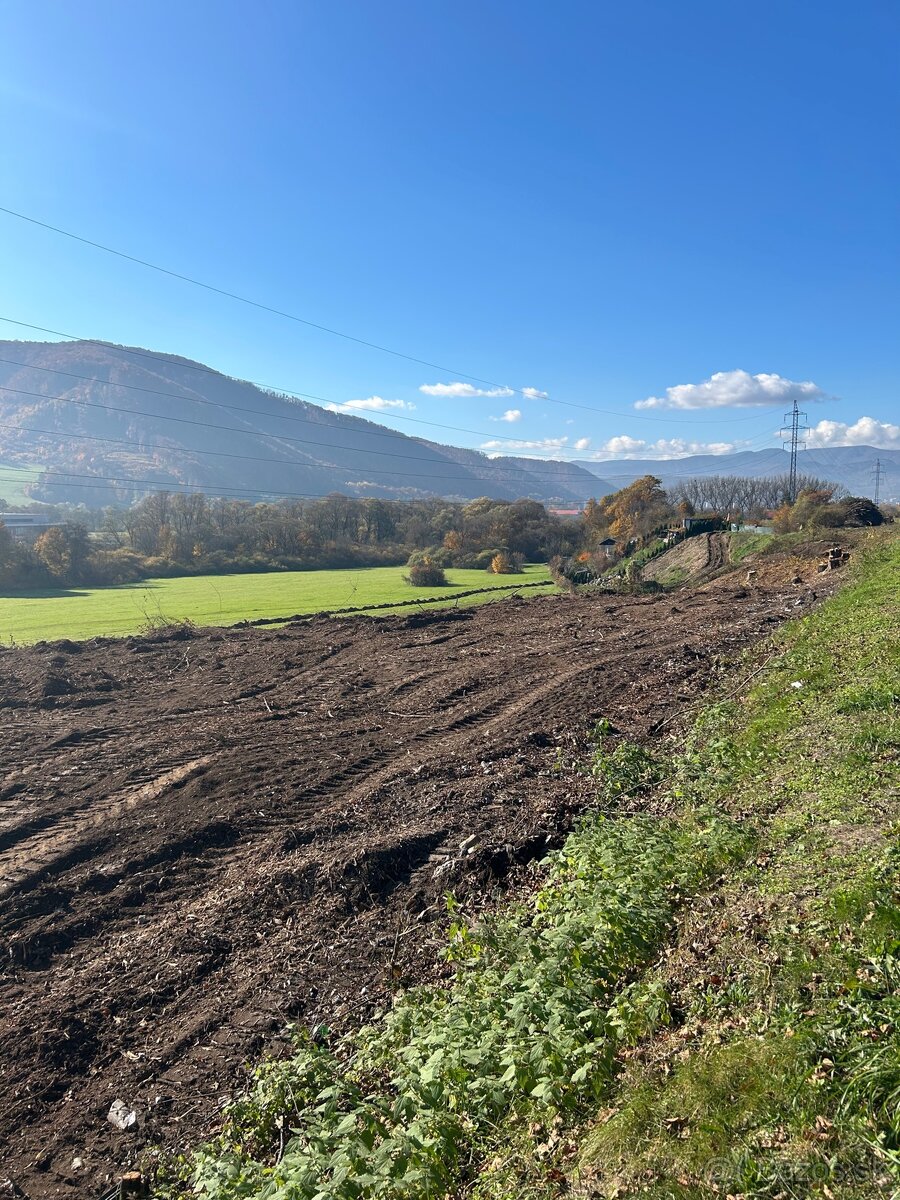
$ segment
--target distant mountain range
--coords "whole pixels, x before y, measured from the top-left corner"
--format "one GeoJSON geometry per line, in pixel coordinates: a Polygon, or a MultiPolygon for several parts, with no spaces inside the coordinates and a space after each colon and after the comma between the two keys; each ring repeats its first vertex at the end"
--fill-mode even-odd
{"type": "MultiPolygon", "coordinates": [[[[664,487],[669,488],[686,478],[716,475],[734,475],[754,478],[778,476],[787,472],[790,458],[782,448],[774,448],[723,455],[699,455],[667,460],[639,459],[598,461],[588,464],[604,481],[618,488],[643,475],[652,474],[660,478],[664,487]]],[[[880,500],[900,500],[900,451],[878,449],[867,446],[850,446],[798,451],[798,472],[842,485],[853,495],[873,497],[876,459],[881,463],[880,500]]]]}
{"type": "MultiPolygon", "coordinates": [[[[245,497],[320,496],[333,492],[399,499],[428,496],[465,500],[485,495],[505,499],[532,498],[561,508],[581,506],[589,498],[604,495],[647,473],[659,475],[665,484],[696,474],[767,474],[783,472],[787,458],[777,450],[668,460],[615,460],[587,463],[508,456],[498,458],[393,431],[371,421],[272,392],[179,357],[98,342],[47,343],[0,340],[0,463],[41,469],[30,491],[35,499],[82,501],[92,506],[128,501],[151,490],[198,488],[210,493],[245,497]]],[[[852,493],[871,494],[873,461],[880,456],[884,468],[882,496],[900,495],[900,453],[855,447],[804,453],[801,469],[843,483],[852,493]]]]}

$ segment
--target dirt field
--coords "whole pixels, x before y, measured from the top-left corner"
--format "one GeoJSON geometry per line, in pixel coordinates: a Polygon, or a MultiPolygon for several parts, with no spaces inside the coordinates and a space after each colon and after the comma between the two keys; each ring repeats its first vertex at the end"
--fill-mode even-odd
{"type": "Polygon", "coordinates": [[[515,867],[559,840],[587,795],[587,780],[556,765],[574,753],[588,725],[605,716],[624,733],[647,735],[698,697],[711,678],[749,643],[811,602],[809,589],[790,584],[797,563],[770,559],[749,588],[732,575],[693,591],[646,597],[547,597],[419,616],[309,621],[275,631],[214,631],[90,643],[58,643],[0,653],[0,1178],[12,1181],[11,1195],[100,1197],[148,1142],[184,1148],[215,1127],[222,1104],[242,1083],[246,1061],[275,1046],[286,1022],[346,1026],[362,1019],[394,986],[434,973],[444,891],[468,895],[473,908],[492,894],[515,867]],[[105,1119],[117,1098],[139,1114],[139,1125],[122,1133],[105,1119]]]}

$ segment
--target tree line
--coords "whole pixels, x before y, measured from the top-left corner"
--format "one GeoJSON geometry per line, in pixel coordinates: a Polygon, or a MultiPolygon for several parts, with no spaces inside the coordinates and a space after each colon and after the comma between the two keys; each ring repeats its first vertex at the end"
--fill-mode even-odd
{"type": "Polygon", "coordinates": [[[449,566],[481,568],[503,573],[518,570],[523,562],[575,561],[598,565],[645,548],[689,515],[712,514],[726,520],[770,520],[778,532],[801,528],[880,523],[883,517],[869,499],[848,497],[831,483],[804,477],[796,502],[789,503],[787,476],[764,479],[713,476],[684,481],[666,493],[657,477],[648,475],[599,500],[591,499],[577,517],[562,517],[534,500],[505,501],[486,497],[462,504],[434,498],[398,501],[352,498],[339,493],[309,501],[254,502],[169,492],[152,493],[126,509],[81,510],[76,521],[62,508],[52,513],[59,521],[30,544],[16,541],[0,523],[0,587],[6,590],[91,584],[115,584],[162,576],[409,564],[412,577],[449,566]]]}
{"type": "MultiPolygon", "coordinates": [[[[690,507],[691,513],[711,512],[752,521],[761,519],[786,503],[791,503],[791,481],[788,472],[767,477],[751,478],[733,475],[715,475],[691,478],[676,484],[668,494],[673,505],[690,507]]],[[[802,474],[797,477],[794,496],[806,491],[828,491],[831,499],[838,500],[846,496],[846,488],[811,475],[802,474]]]]}
{"type": "Polygon", "coordinates": [[[579,521],[558,517],[536,501],[481,498],[462,505],[439,499],[396,501],[351,498],[337,493],[318,500],[262,503],[158,491],[125,509],[112,508],[81,514],[81,521],[63,520],[39,536],[31,546],[15,540],[0,525],[0,587],[11,588],[132,582],[146,577],[405,564],[415,553],[437,556],[447,565],[487,568],[501,551],[513,561],[547,561],[555,555],[575,553],[581,536],[579,521]]]}

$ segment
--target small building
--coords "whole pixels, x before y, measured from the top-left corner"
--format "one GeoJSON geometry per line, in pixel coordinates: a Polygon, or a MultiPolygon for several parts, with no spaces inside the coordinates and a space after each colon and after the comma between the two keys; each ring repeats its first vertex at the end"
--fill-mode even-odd
{"type": "Polygon", "coordinates": [[[616,556],[616,543],[613,538],[607,537],[598,543],[597,552],[604,555],[608,558],[616,556]]]}
{"type": "Polygon", "coordinates": [[[756,524],[740,522],[732,522],[730,526],[731,532],[737,532],[757,534],[773,534],[773,527],[769,525],[756,524]]]}
{"type": "Polygon", "coordinates": [[[705,533],[717,532],[727,530],[728,526],[721,516],[714,513],[683,517],[682,528],[684,537],[689,537],[705,533]]]}
{"type": "Polygon", "coordinates": [[[44,532],[59,523],[50,521],[40,514],[32,513],[6,513],[0,512],[0,523],[9,533],[13,540],[31,544],[44,532]]]}

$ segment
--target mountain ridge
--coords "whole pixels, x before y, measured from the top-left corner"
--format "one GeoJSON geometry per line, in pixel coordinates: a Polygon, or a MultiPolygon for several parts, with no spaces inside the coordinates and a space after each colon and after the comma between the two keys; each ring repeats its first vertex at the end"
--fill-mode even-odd
{"type": "MultiPolygon", "coordinates": [[[[125,499],[156,487],[191,487],[214,491],[253,491],[263,495],[317,496],[337,491],[399,499],[434,495],[471,500],[487,493],[506,499],[526,498],[581,504],[598,488],[595,475],[581,466],[514,458],[497,463],[479,452],[463,450],[390,430],[357,414],[342,413],[233,378],[188,359],[100,342],[37,343],[0,341],[0,455],[6,463],[122,480],[121,486],[109,486],[109,499],[125,499]],[[134,478],[147,480],[147,488],[125,482],[134,478]]],[[[31,490],[41,499],[78,498],[79,483],[48,479],[31,490]]]]}
{"type": "MultiPolygon", "coordinates": [[[[557,507],[577,507],[648,473],[671,483],[694,474],[768,474],[784,472],[787,462],[779,450],[665,460],[578,461],[486,454],[389,429],[355,413],[345,413],[225,375],[192,359],[98,341],[41,342],[0,340],[0,460],[7,465],[37,468],[48,473],[28,488],[35,500],[83,500],[96,505],[127,502],[151,490],[187,488],[218,494],[312,497],[334,492],[399,499],[435,496],[453,500],[530,498],[557,507]]],[[[827,477],[857,492],[878,455],[885,465],[883,496],[900,492],[900,453],[850,446],[848,458],[832,450],[827,469],[811,450],[801,453],[802,471],[827,477]]]]}

